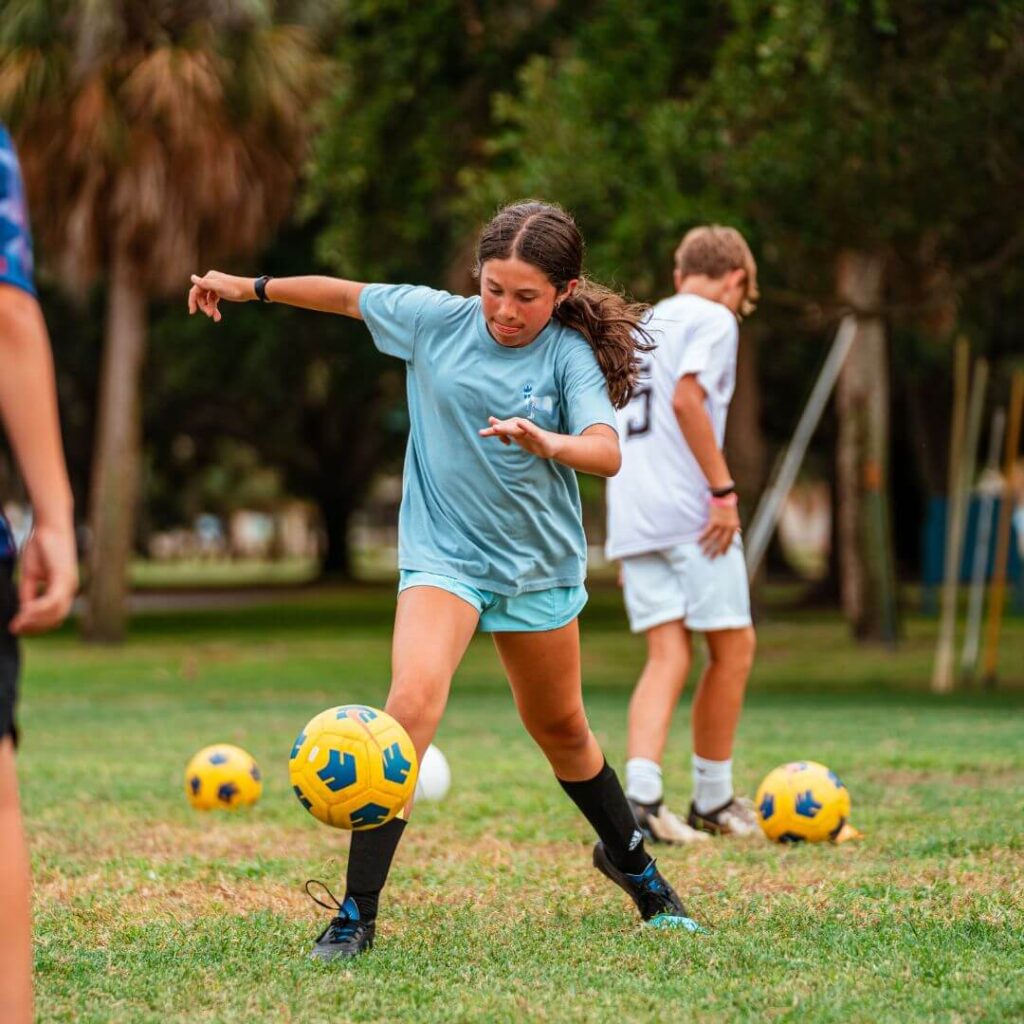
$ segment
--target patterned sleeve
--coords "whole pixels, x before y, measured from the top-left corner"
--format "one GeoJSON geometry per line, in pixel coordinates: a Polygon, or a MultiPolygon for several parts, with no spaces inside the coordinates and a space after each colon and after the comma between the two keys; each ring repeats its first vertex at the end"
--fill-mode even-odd
{"type": "Polygon", "coordinates": [[[7,283],[20,288],[32,295],[36,295],[33,280],[33,251],[21,173],[16,153],[10,135],[4,126],[0,125],[0,283],[7,283]]]}

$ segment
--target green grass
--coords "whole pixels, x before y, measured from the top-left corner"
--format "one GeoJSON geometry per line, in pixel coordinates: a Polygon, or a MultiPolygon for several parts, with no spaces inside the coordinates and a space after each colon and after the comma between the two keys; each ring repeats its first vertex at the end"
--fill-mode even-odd
{"type": "Polygon", "coordinates": [[[161,588],[166,589],[203,587],[207,588],[291,585],[305,583],[316,579],[319,567],[315,559],[293,558],[272,560],[266,559],[202,559],[194,558],[171,561],[137,560],[132,563],[130,575],[132,586],[139,589],[161,588]]]}
{"type": "MultiPolygon", "coordinates": [[[[661,865],[710,932],[701,936],[640,930],[625,897],[588,866],[590,837],[519,725],[488,640],[478,637],[461,667],[438,741],[452,765],[455,783],[445,803],[419,807],[393,870],[374,953],[347,967],[315,965],[303,956],[324,918],[300,889],[309,876],[338,883],[348,837],[318,825],[295,801],[287,782],[286,755],[297,729],[320,708],[349,699],[380,703],[386,691],[393,592],[369,587],[303,595],[242,611],[148,615],[135,620],[131,641],[122,648],[84,648],[69,631],[28,645],[20,768],[35,868],[39,1020],[76,1022],[597,1021],[609,1020],[1004,1021],[1024,1017],[1024,842],[1020,824],[1024,801],[1024,622],[1010,621],[1004,638],[1004,689],[937,699],[927,693],[935,623],[912,619],[901,651],[857,650],[832,614],[766,614],[759,627],[761,647],[737,754],[738,783],[749,793],[768,768],[795,757],[813,757],[834,766],[851,788],[861,842],[801,848],[715,842],[710,849],[663,851],[661,865]],[[252,811],[228,817],[191,812],[181,793],[183,765],[194,750],[215,740],[241,743],[261,761],[266,781],[264,798],[252,811]]],[[[590,720],[615,764],[623,762],[625,704],[643,649],[625,630],[617,593],[599,590],[584,618],[584,655],[590,720]]],[[[686,707],[678,717],[665,769],[670,793],[682,805],[689,790],[686,707]]]]}

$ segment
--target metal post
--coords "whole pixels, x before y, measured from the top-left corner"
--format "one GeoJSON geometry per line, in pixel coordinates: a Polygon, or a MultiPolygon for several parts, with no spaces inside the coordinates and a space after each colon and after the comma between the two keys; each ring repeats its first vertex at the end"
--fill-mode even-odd
{"type": "Polygon", "coordinates": [[[854,315],[847,315],[841,321],[831,348],[803,411],[790,443],[761,497],[746,535],[745,547],[748,576],[753,579],[761,564],[781,514],[782,506],[792,487],[814,433],[858,332],[854,315]]]}
{"type": "Polygon", "coordinates": [[[966,682],[973,681],[977,668],[984,601],[986,575],[988,567],[996,496],[1001,492],[1001,483],[993,489],[992,483],[993,479],[999,480],[999,461],[1006,418],[1004,409],[1000,408],[994,412],[991,424],[988,453],[985,472],[978,488],[980,495],[965,638],[961,662],[961,678],[966,682]]]}
{"type": "Polygon", "coordinates": [[[1011,519],[1013,503],[1012,473],[1020,442],[1022,414],[1024,410],[1024,372],[1016,371],[1013,376],[1004,456],[1002,497],[997,535],[997,545],[991,585],[985,649],[983,679],[986,686],[995,686],[998,663],[998,648],[1005,594],[1011,519]]]}

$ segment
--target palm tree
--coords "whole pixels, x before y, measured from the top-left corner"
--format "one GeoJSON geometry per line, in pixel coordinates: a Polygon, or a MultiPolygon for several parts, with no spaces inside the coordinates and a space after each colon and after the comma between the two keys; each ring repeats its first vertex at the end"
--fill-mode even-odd
{"type": "Polygon", "coordinates": [[[114,642],[123,636],[125,589],[135,523],[140,470],[140,377],[145,355],[148,301],[160,296],[185,294],[189,273],[215,258],[253,253],[285,216],[299,175],[311,123],[310,108],[327,72],[308,27],[281,23],[270,0],[8,0],[0,17],[0,115],[10,124],[19,146],[35,227],[61,282],[79,292],[102,277],[106,290],[105,337],[91,487],[87,638],[114,642]]]}

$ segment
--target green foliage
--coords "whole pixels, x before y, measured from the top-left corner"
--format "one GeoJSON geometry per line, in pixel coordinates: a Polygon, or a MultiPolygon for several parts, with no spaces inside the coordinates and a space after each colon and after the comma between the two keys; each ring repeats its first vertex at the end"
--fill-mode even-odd
{"type": "MultiPolygon", "coordinates": [[[[288,493],[318,502],[329,533],[328,559],[333,569],[347,566],[345,535],[348,517],[376,473],[395,466],[404,443],[404,423],[394,412],[403,408],[404,366],[376,352],[363,323],[276,305],[226,306],[223,320],[215,326],[203,317],[183,318],[178,304],[160,312],[154,321],[150,364],[147,368],[145,417],[152,471],[150,499],[164,498],[155,510],[162,524],[176,523],[200,510],[198,486],[220,464],[225,441],[257,451],[261,462],[282,472],[288,493]]],[[[313,257],[313,240],[319,225],[315,221],[285,232],[264,258],[262,269],[277,275],[323,271],[313,257]]],[[[242,494],[224,495],[228,507],[239,507],[242,494]]]]}
{"type": "Polygon", "coordinates": [[[526,55],[555,46],[580,5],[542,0],[515,4],[494,0],[473,4],[442,0],[412,5],[396,0],[354,0],[345,6],[336,54],[341,79],[328,107],[327,126],[316,143],[316,174],[310,202],[321,208],[330,223],[321,240],[321,255],[341,275],[360,280],[407,280],[438,285],[452,277],[454,287],[463,285],[471,261],[467,253],[464,234],[450,216],[461,168],[476,160],[479,147],[490,126],[490,100],[496,89],[507,84],[526,55]]]}
{"type": "Polygon", "coordinates": [[[310,105],[325,89],[328,73],[308,25],[281,22],[269,0],[235,4],[204,2],[156,5],[130,0],[115,3],[86,0],[17,0],[0,11],[0,116],[11,125],[19,149],[36,230],[63,286],[82,292],[120,261],[130,268],[132,285],[148,296],[175,293],[201,258],[255,249],[280,224],[288,210],[311,126],[310,105]]]}
{"type": "Polygon", "coordinates": [[[534,60],[520,74],[517,87],[495,102],[500,129],[491,140],[489,165],[468,175],[471,208],[479,211],[503,193],[540,192],[562,201],[578,214],[590,243],[594,271],[625,281],[646,297],[656,293],[649,267],[667,256],[682,230],[692,222],[726,218],[752,237],[772,277],[812,301],[831,298],[834,255],[843,247],[892,250],[904,268],[903,299],[920,295],[922,273],[943,265],[962,275],[1015,240],[1023,228],[1016,197],[1024,184],[1024,78],[1019,51],[1024,12],[1012,0],[970,5],[924,3],[735,0],[731,5],[607,3],[580,27],[563,57],[553,61],[534,60]]]}

